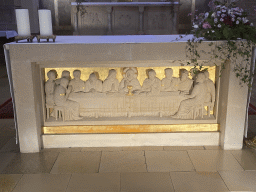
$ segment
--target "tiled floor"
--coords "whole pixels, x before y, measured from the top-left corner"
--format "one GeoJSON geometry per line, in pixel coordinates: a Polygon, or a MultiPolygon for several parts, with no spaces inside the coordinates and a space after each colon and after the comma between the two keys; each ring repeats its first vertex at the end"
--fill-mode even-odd
{"type": "MultiPolygon", "coordinates": [[[[20,154],[18,146],[15,143],[15,133],[13,120],[0,120],[0,192],[79,192],[81,191],[102,192],[106,191],[111,192],[119,191],[126,192],[169,192],[203,191],[201,192],[212,191],[216,192],[225,191],[256,191],[256,150],[248,149],[233,151],[223,151],[219,147],[213,146],[183,147],[178,146],[176,147],[165,146],[161,147],[125,147],[103,148],[79,148],[57,149],[44,149],[40,153],[26,154],[20,154]]],[[[5,93],[0,95],[0,103],[5,101],[10,97],[7,78],[0,67],[0,91],[5,93]]],[[[252,130],[255,130],[256,124],[250,123],[252,130]]]]}
{"type": "Polygon", "coordinates": [[[251,149],[246,149],[234,151],[224,151],[220,149],[211,149],[211,147],[175,147],[172,151],[170,147],[161,147],[157,149],[154,147],[145,147],[147,148],[136,147],[127,149],[127,147],[114,148],[91,148],[47,149],[43,150],[39,153],[29,154],[20,154],[17,149],[19,147],[14,144],[15,140],[10,140],[4,150],[0,150],[0,191],[27,192],[75,192],[90,191],[94,192],[101,191],[124,191],[159,192],[166,191],[166,192],[193,191],[256,191],[256,151],[251,149]]]}

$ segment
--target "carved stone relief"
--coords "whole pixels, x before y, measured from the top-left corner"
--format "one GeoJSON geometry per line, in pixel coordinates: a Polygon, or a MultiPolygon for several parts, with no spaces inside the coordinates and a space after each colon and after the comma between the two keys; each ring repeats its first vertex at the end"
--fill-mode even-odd
{"type": "Polygon", "coordinates": [[[145,69],[147,76],[142,83],[138,80],[139,73],[137,68],[133,67],[129,67],[121,69],[123,77],[120,82],[117,78],[117,71],[114,69],[110,69],[107,76],[103,81],[99,78],[99,74],[95,72],[90,73],[89,78],[85,81],[81,79],[81,70],[73,70],[73,79],[70,80],[70,71],[63,71],[61,78],[56,80],[56,71],[51,70],[47,73],[48,79],[45,84],[46,106],[47,118],[52,118],[65,120],[85,120],[89,117],[122,117],[157,116],[159,117],[168,116],[172,119],[194,119],[198,117],[204,118],[206,114],[205,106],[212,110],[215,104],[215,86],[213,82],[209,77],[209,71],[202,72],[195,75],[192,72],[192,80],[189,76],[188,70],[184,69],[180,69],[180,77],[173,77],[173,68],[165,68],[164,73],[164,77],[161,81],[157,76],[155,69],[145,69]]]}
{"type": "Polygon", "coordinates": [[[112,23],[113,29],[114,31],[118,30],[122,30],[122,31],[126,30],[130,31],[134,31],[138,30],[139,14],[137,10],[133,7],[126,7],[126,9],[121,11],[119,7],[115,7],[113,10],[113,25],[112,23]]]}

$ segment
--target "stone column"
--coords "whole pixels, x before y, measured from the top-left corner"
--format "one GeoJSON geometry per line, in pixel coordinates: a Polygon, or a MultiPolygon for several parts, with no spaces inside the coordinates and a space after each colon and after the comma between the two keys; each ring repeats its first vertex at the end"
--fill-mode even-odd
{"type": "Polygon", "coordinates": [[[73,35],[78,35],[78,13],[75,12],[75,14],[73,14],[74,18],[74,30],[73,35]]]}
{"type": "Polygon", "coordinates": [[[179,24],[178,20],[179,6],[181,5],[177,4],[179,5],[173,5],[172,10],[172,24],[173,22],[172,34],[178,34],[179,29],[177,28],[179,28],[178,25],[179,24]]]}
{"type": "Polygon", "coordinates": [[[107,6],[106,8],[108,15],[108,30],[107,35],[112,35],[112,9],[113,11],[112,6],[107,6]]]}
{"type": "Polygon", "coordinates": [[[195,0],[192,0],[191,9],[191,13],[192,13],[191,18],[191,22],[192,24],[195,16],[195,0]]]}
{"type": "Polygon", "coordinates": [[[54,0],[54,5],[55,19],[55,25],[58,29],[59,25],[59,18],[58,14],[59,16],[58,11],[58,0],[54,0]]]}
{"type": "Polygon", "coordinates": [[[140,29],[138,33],[140,35],[144,34],[144,6],[139,6],[139,14],[140,18],[139,21],[140,29]]]}

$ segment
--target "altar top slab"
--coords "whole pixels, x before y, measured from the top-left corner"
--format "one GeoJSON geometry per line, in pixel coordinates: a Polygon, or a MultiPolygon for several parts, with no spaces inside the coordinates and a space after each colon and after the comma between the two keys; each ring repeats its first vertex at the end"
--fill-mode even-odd
{"type": "MultiPolygon", "coordinates": [[[[46,40],[42,39],[40,43],[38,43],[35,37],[32,43],[28,43],[27,40],[20,40],[18,43],[14,42],[8,44],[41,44],[94,44],[118,44],[139,43],[157,43],[186,42],[190,39],[191,41],[194,36],[192,35],[188,35],[186,36],[182,34],[183,38],[179,38],[180,35],[120,35],[96,36],[57,36],[55,42],[55,43],[50,39],[48,43],[46,40]],[[178,40],[175,39],[178,38],[178,40]]],[[[198,38],[202,40],[204,39],[202,38],[198,38]]]]}
{"type": "MultiPolygon", "coordinates": [[[[167,6],[178,5],[181,3],[177,2],[83,2],[79,5],[90,6],[167,6]]],[[[75,2],[71,2],[72,7],[73,6],[75,6],[79,3],[75,2]]]]}

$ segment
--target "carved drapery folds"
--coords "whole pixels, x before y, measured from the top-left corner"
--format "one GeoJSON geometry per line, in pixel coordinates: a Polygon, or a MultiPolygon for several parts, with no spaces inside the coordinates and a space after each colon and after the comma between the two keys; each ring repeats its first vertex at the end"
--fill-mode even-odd
{"type": "Polygon", "coordinates": [[[215,105],[215,84],[209,77],[209,72],[206,71],[194,74],[192,70],[180,69],[179,73],[179,77],[173,77],[173,68],[164,68],[164,76],[161,80],[154,69],[145,69],[147,76],[143,81],[139,80],[139,75],[137,67],[127,67],[122,69],[122,79],[118,79],[116,69],[110,69],[105,79],[100,79],[99,72],[93,72],[89,74],[89,78],[85,81],[81,79],[81,70],[73,70],[73,78],[71,79],[69,71],[63,71],[60,79],[56,79],[58,73],[53,70],[48,71],[47,75],[48,79],[45,84],[45,98],[47,119],[54,117],[57,120],[85,120],[90,117],[98,118],[99,117],[120,117],[157,116],[159,117],[168,116],[172,119],[190,119],[210,117],[210,111],[212,111],[215,105]]]}

